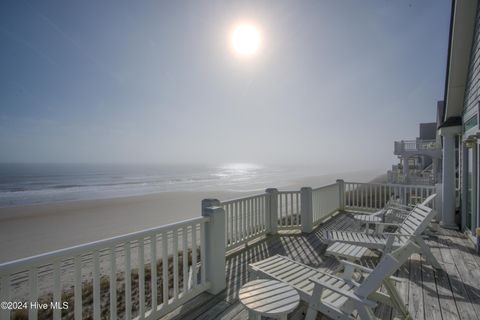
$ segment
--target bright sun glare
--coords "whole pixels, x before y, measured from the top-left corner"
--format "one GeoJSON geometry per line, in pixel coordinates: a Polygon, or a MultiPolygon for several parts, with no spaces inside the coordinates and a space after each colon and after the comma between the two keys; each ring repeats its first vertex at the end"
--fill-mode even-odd
{"type": "Polygon", "coordinates": [[[254,25],[248,24],[242,24],[235,27],[231,37],[231,41],[234,52],[240,55],[245,56],[249,56],[255,54],[258,50],[260,46],[261,42],[261,36],[259,31],[254,25]]]}

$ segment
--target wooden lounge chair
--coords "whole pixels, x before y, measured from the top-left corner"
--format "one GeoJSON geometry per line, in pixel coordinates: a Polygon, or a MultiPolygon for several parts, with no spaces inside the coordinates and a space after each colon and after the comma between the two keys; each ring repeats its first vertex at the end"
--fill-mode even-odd
{"type": "Polygon", "coordinates": [[[373,313],[373,309],[379,302],[384,303],[398,310],[405,319],[409,318],[409,313],[395,287],[392,281],[402,281],[392,276],[399,267],[406,262],[412,253],[419,252],[420,248],[415,243],[408,241],[401,247],[392,252],[385,255],[374,270],[346,261],[341,261],[345,266],[344,274],[335,275],[312,268],[301,263],[280,255],[276,255],[256,263],[249,264],[249,278],[259,278],[258,277],[275,279],[287,283],[297,290],[301,299],[309,304],[306,320],[314,319],[318,311],[334,319],[356,319],[352,314],[355,310],[362,319],[376,319],[373,313]],[[368,274],[360,283],[354,280],[353,275],[356,270],[368,274]],[[387,293],[380,292],[379,288],[384,284],[387,293]]]}
{"type": "MultiPolygon", "coordinates": [[[[392,234],[386,232],[374,234],[369,234],[362,232],[339,231],[331,230],[324,232],[324,240],[328,243],[338,242],[349,243],[369,248],[382,250],[388,252],[392,249],[398,248],[405,244],[410,239],[419,245],[423,254],[428,262],[437,269],[442,268],[423,239],[423,233],[435,215],[437,214],[433,209],[419,203],[408,215],[400,225],[383,223],[379,223],[380,226],[390,225],[394,225],[398,226],[398,230],[392,234]]],[[[432,199],[436,195],[431,195],[432,199]]],[[[377,228],[377,230],[382,230],[382,228],[377,228]]]]}
{"type": "MultiPolygon", "coordinates": [[[[402,222],[413,208],[403,204],[401,202],[399,199],[391,199],[386,203],[385,207],[378,211],[369,214],[361,213],[355,214],[353,218],[360,224],[365,224],[365,230],[369,231],[371,224],[375,225],[375,224],[384,222],[389,223],[398,223],[402,222]]],[[[431,195],[424,200],[421,204],[427,206],[434,199],[435,195],[431,195]]]]}

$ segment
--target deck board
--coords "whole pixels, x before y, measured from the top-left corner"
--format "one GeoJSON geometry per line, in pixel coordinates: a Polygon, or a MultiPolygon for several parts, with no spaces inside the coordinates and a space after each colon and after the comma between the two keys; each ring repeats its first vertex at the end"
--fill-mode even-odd
{"type": "MultiPolygon", "coordinates": [[[[435,270],[418,254],[413,255],[409,261],[395,274],[405,281],[395,284],[414,319],[462,320],[467,319],[480,320],[480,257],[475,253],[473,243],[459,232],[441,229],[437,232],[432,232],[427,242],[444,270],[435,270]]],[[[248,264],[262,260],[276,254],[284,255],[310,266],[325,271],[332,271],[339,265],[335,258],[325,255],[326,245],[323,241],[323,231],[328,230],[357,230],[358,226],[350,213],[342,213],[324,223],[308,234],[282,234],[268,237],[244,248],[227,257],[226,264],[227,288],[215,296],[203,293],[163,318],[164,320],[191,319],[248,320],[248,312],[238,300],[238,291],[248,280],[248,264]]],[[[388,306],[380,305],[375,311],[376,316],[382,319],[395,319],[399,315],[388,306]]],[[[289,315],[289,319],[303,319],[307,306],[302,302],[299,307],[289,315]]],[[[362,265],[373,267],[378,260],[375,256],[362,259],[362,265]]],[[[317,320],[327,318],[319,313],[317,320]]]]}

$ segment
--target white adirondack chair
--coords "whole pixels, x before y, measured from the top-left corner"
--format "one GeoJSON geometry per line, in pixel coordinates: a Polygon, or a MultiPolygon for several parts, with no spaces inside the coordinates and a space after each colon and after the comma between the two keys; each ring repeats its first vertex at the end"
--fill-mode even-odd
{"type": "MultiPolygon", "coordinates": [[[[422,234],[436,214],[434,210],[422,204],[418,204],[408,215],[400,225],[397,231],[393,233],[387,233],[369,234],[362,232],[339,231],[331,230],[324,232],[324,238],[326,243],[340,242],[349,243],[373,249],[378,249],[387,252],[391,250],[402,246],[410,239],[419,245],[422,253],[430,264],[436,268],[441,269],[440,265],[423,239],[422,234]]],[[[380,223],[381,226],[393,224],[380,223]]],[[[432,195],[430,201],[436,196],[432,195]]],[[[381,228],[376,229],[381,231],[381,228]]]]}
{"type": "Polygon", "coordinates": [[[357,319],[351,315],[355,310],[361,320],[371,320],[376,319],[373,308],[377,305],[376,301],[383,302],[399,310],[405,319],[411,318],[405,305],[392,282],[392,276],[408,259],[412,254],[421,250],[415,243],[408,241],[405,245],[385,255],[377,266],[373,270],[347,262],[342,262],[348,267],[343,277],[335,279],[335,278],[328,279],[320,277],[310,279],[314,284],[314,289],[309,304],[306,320],[315,320],[318,311],[334,319],[357,319]],[[351,276],[355,268],[364,272],[368,272],[368,276],[359,284],[354,281],[351,276]],[[382,284],[386,287],[388,294],[383,293],[378,291],[382,284]]]}
{"type": "Polygon", "coordinates": [[[281,255],[276,255],[266,259],[249,265],[249,279],[266,278],[275,279],[287,283],[297,290],[301,299],[309,304],[307,319],[314,319],[318,311],[335,319],[356,319],[351,315],[356,310],[362,319],[376,319],[373,314],[373,309],[380,302],[397,309],[405,319],[409,318],[409,313],[403,302],[392,281],[402,281],[392,275],[408,258],[411,254],[420,250],[418,246],[409,240],[405,245],[386,255],[384,257],[374,270],[346,261],[341,261],[345,266],[344,273],[340,275],[330,274],[308,266],[281,255]],[[353,277],[355,271],[360,271],[367,275],[361,283],[356,282],[353,277]],[[388,293],[379,292],[379,288],[383,283],[388,293]]]}

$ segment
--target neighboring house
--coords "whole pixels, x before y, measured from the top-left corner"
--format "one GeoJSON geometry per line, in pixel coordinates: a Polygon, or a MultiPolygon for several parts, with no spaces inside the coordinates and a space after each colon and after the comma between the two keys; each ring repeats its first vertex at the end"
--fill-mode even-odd
{"type": "Polygon", "coordinates": [[[388,183],[398,184],[419,185],[433,185],[441,181],[441,157],[442,153],[441,148],[440,138],[437,132],[437,123],[434,122],[430,123],[421,123],[419,126],[419,136],[414,140],[403,140],[394,142],[394,155],[398,156],[400,161],[398,165],[393,165],[391,170],[387,172],[387,177],[388,183]]]}
{"type": "Polygon", "coordinates": [[[450,31],[445,92],[445,103],[440,118],[442,122],[438,129],[443,141],[443,168],[442,172],[443,180],[443,189],[442,226],[454,228],[459,227],[473,238],[480,221],[479,216],[479,140],[480,136],[479,125],[480,83],[480,13],[477,0],[458,0],[452,2],[452,13],[450,31]]]}

